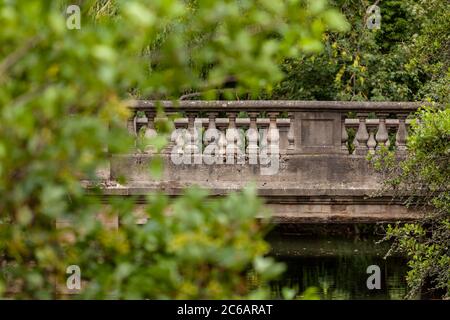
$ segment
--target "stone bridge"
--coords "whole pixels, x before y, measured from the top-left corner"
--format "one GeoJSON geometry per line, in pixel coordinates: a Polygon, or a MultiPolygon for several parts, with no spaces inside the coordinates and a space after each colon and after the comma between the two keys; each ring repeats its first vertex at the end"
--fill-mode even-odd
{"type": "Polygon", "coordinates": [[[405,102],[248,101],[198,101],[159,102],[139,100],[133,102],[130,108],[132,112],[127,124],[129,134],[137,138],[140,134],[155,138],[159,122],[178,114],[173,123],[175,129],[170,142],[160,154],[164,161],[164,171],[160,180],[153,179],[148,169],[150,161],[156,155],[151,146],[132,150],[127,154],[111,154],[107,186],[103,190],[105,201],[112,197],[125,197],[136,194],[139,203],[145,202],[145,194],[156,191],[162,191],[172,196],[180,195],[184,188],[194,185],[209,189],[211,196],[221,196],[229,192],[239,190],[250,183],[256,185],[259,194],[272,210],[274,219],[277,223],[364,223],[405,221],[417,219],[421,213],[412,209],[406,209],[399,200],[393,200],[390,194],[373,195],[380,188],[381,177],[375,173],[366,156],[384,145],[394,149],[400,158],[405,154],[408,123],[407,117],[419,107],[418,103],[405,102]],[[157,112],[161,106],[164,110],[164,117],[157,112]],[[125,178],[126,184],[118,184],[121,178],[125,178]]]}

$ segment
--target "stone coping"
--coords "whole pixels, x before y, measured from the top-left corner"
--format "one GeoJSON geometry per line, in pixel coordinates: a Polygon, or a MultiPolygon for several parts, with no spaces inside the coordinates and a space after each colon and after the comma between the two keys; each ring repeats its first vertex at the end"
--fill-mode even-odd
{"type": "Polygon", "coordinates": [[[367,112],[383,111],[392,112],[411,112],[416,110],[425,103],[417,102],[383,102],[351,101],[310,101],[288,100],[256,100],[224,101],[219,100],[209,101],[166,101],[144,100],[131,100],[126,104],[131,108],[137,110],[146,110],[156,108],[159,106],[163,107],[165,111],[175,111],[180,110],[199,111],[203,110],[224,112],[239,111],[262,111],[269,110],[282,112],[285,111],[316,111],[320,112],[325,111],[337,111],[346,112],[350,111],[367,112]]]}
{"type": "MultiPolygon", "coordinates": [[[[276,199],[284,198],[287,202],[294,201],[311,201],[315,199],[318,201],[331,201],[338,198],[342,201],[348,201],[353,202],[357,200],[380,202],[393,202],[391,193],[381,193],[376,189],[359,188],[352,186],[343,186],[315,187],[311,186],[289,187],[283,187],[275,186],[273,187],[257,187],[257,194],[265,198],[278,198],[276,199]]],[[[126,185],[121,185],[116,182],[109,181],[104,185],[100,187],[101,196],[145,196],[152,193],[161,192],[170,196],[178,196],[184,194],[187,187],[198,186],[200,189],[208,191],[209,196],[222,196],[234,192],[239,192],[243,188],[233,187],[225,187],[221,186],[188,184],[182,185],[171,182],[164,182],[152,184],[147,183],[126,185]]],[[[94,195],[99,195],[91,188],[86,186],[86,193],[94,195]]]]}

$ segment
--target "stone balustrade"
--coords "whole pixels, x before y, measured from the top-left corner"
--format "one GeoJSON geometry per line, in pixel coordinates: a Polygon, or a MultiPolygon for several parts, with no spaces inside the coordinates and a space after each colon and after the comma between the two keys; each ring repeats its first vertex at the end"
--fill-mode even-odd
{"type": "Polygon", "coordinates": [[[133,196],[139,204],[147,202],[145,195],[157,191],[176,197],[184,192],[185,188],[195,185],[208,190],[211,196],[220,196],[239,190],[252,183],[273,213],[274,221],[284,223],[365,223],[415,220],[422,214],[417,210],[405,207],[401,199],[393,199],[390,193],[377,194],[384,178],[374,171],[366,156],[383,146],[387,146],[402,156],[406,150],[407,126],[419,104],[407,102],[333,102],[311,101],[198,101],[160,102],[164,113],[158,113],[158,103],[153,101],[135,101],[130,104],[131,115],[126,125],[131,135],[138,136],[136,147],[127,154],[113,154],[110,158],[108,182],[103,190],[104,198],[133,196]],[[161,118],[173,119],[174,128],[169,145],[160,153],[165,165],[159,177],[154,177],[148,169],[155,155],[152,145],[143,148],[141,136],[154,137],[158,132],[161,118]]]}
{"type": "MultiPolygon", "coordinates": [[[[383,146],[389,147],[401,154],[406,151],[408,116],[418,108],[420,104],[409,102],[373,102],[283,101],[200,101],[160,102],[139,100],[130,105],[132,115],[128,122],[128,131],[134,136],[144,126],[145,136],[151,137],[157,134],[155,129],[156,111],[158,105],[162,106],[167,115],[185,113],[185,117],[174,120],[175,129],[184,129],[183,137],[172,135],[172,141],[163,152],[168,153],[173,151],[174,146],[178,146],[177,153],[199,154],[203,150],[202,145],[216,144],[217,154],[225,159],[231,157],[239,163],[251,162],[252,155],[259,155],[263,151],[270,155],[277,154],[350,154],[364,156],[383,146]],[[348,141],[352,129],[355,134],[353,141],[348,141]],[[244,112],[244,117],[237,117],[244,112]]],[[[152,152],[150,147],[146,152],[152,152]]]]}

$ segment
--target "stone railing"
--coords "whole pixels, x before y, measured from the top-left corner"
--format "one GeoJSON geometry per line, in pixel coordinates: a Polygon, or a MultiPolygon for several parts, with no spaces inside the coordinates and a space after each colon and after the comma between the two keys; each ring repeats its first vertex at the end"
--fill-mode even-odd
{"type": "Polygon", "coordinates": [[[389,221],[407,221],[416,219],[421,212],[404,207],[401,199],[394,200],[389,192],[378,194],[384,178],[376,172],[366,156],[384,145],[402,154],[406,149],[408,120],[421,104],[406,102],[339,102],[297,101],[201,101],[160,102],[164,113],[157,115],[157,103],[152,101],[135,101],[130,105],[131,113],[127,126],[131,135],[138,136],[136,147],[128,153],[111,155],[109,169],[109,182],[103,190],[104,198],[133,196],[138,203],[145,203],[147,194],[157,191],[175,197],[181,195],[187,187],[194,185],[208,190],[210,196],[221,196],[241,189],[252,183],[273,214],[274,221],[285,223],[367,223],[389,221]],[[175,130],[171,142],[163,152],[164,167],[160,176],[154,177],[148,169],[154,158],[154,148],[144,146],[142,136],[155,137],[162,118],[171,119],[173,114],[178,114],[174,121],[175,130]],[[211,145],[214,149],[212,162],[208,153],[211,145]],[[178,162],[180,154],[184,161],[178,162]]]}
{"type": "Polygon", "coordinates": [[[184,129],[184,136],[172,135],[172,141],[163,152],[170,153],[177,146],[177,153],[197,154],[202,149],[201,145],[216,144],[218,154],[224,157],[231,154],[242,162],[250,161],[252,154],[259,154],[264,149],[267,154],[350,154],[365,156],[383,145],[393,148],[401,154],[406,150],[408,115],[417,110],[420,104],[411,102],[365,102],[311,101],[197,101],[161,102],[138,100],[129,105],[132,113],[127,125],[129,133],[135,136],[140,129],[149,137],[156,135],[155,120],[157,106],[161,106],[166,115],[185,113],[185,117],[174,120],[175,129],[184,129]],[[213,131],[218,132],[217,136],[209,133],[213,131]],[[349,142],[349,136],[355,137],[349,142]]]}

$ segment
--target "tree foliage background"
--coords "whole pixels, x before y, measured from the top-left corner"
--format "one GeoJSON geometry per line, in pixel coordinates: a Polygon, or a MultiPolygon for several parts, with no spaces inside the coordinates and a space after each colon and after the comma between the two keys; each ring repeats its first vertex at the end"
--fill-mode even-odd
{"type": "Polygon", "coordinates": [[[254,219],[264,211],[252,190],[210,202],[202,191],[191,190],[174,202],[162,195],[150,195],[145,211],[151,221],[142,228],[135,224],[133,199],[110,202],[106,208],[95,195],[95,188],[87,195],[85,181],[100,183],[96,170],[108,160],[108,154],[127,152],[133,143],[122,127],[128,116],[126,100],[135,96],[175,98],[187,88],[206,89],[219,85],[231,74],[239,74],[239,89],[255,92],[281,79],[280,60],[297,57],[301,51],[316,49],[328,26],[334,30],[344,30],[347,26],[342,16],[323,1],[211,0],[185,1],[181,0],[79,1],[81,9],[81,28],[71,30],[66,27],[68,1],[28,1],[0,0],[0,286],[0,294],[17,298],[55,298],[55,286],[65,284],[67,266],[73,264],[81,267],[85,298],[205,298],[268,297],[267,282],[282,272],[282,266],[265,256],[269,249],[263,237],[267,227],[254,219]],[[120,216],[120,230],[110,231],[95,218],[101,211],[103,218],[120,216]],[[260,285],[253,287],[249,278],[257,279],[260,285]],[[69,221],[56,227],[56,221],[69,221]]]}
{"type": "Polygon", "coordinates": [[[283,65],[286,76],[275,88],[272,97],[280,99],[327,100],[409,101],[422,100],[428,98],[437,101],[448,101],[450,94],[449,84],[450,50],[450,4],[444,0],[388,0],[378,1],[381,17],[380,29],[367,29],[366,22],[369,16],[365,10],[376,1],[365,1],[335,0],[331,2],[342,11],[351,26],[350,32],[342,33],[327,33],[324,37],[323,52],[316,54],[303,54],[300,59],[287,59],[283,65]]]}

